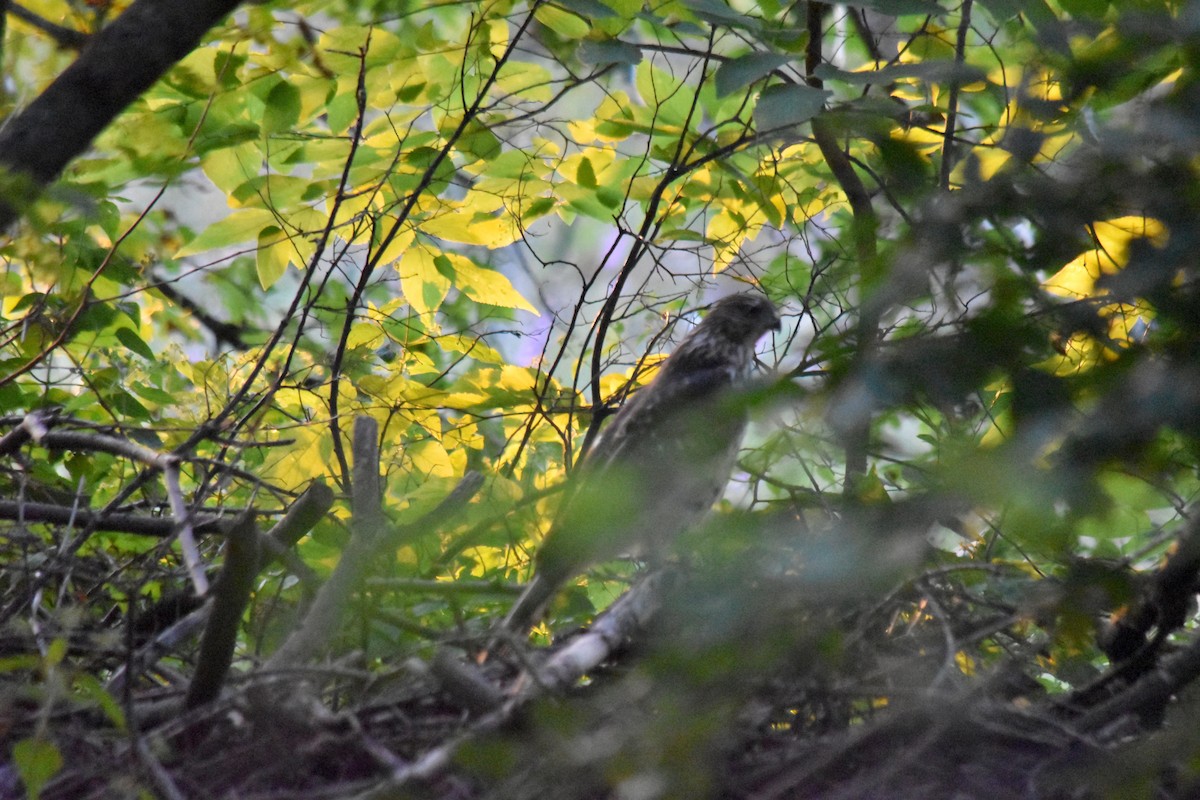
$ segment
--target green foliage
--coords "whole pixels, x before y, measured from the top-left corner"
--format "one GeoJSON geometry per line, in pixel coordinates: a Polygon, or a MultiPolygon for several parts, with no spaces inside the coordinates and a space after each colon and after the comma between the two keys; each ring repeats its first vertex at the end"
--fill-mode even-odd
{"type": "Polygon", "coordinates": [[[37,739],[24,739],[13,745],[12,758],[26,790],[26,796],[31,800],[38,800],[46,783],[63,767],[63,759],[57,748],[52,743],[37,739]]]}
{"type": "MultiPolygon", "coordinates": [[[[1163,551],[1197,496],[1194,354],[1200,336],[1194,255],[1200,245],[1200,180],[1191,149],[1198,118],[1194,4],[1001,1],[872,0],[826,10],[815,31],[795,4],[687,0],[654,5],[610,0],[548,4],[261,3],[230,19],[116,121],[0,245],[4,334],[0,341],[0,401],[8,431],[33,410],[54,410],[91,432],[113,433],[181,458],[186,501],[199,513],[257,505],[279,512],[315,478],[348,490],[349,419],[368,414],[380,423],[385,515],[398,527],[429,513],[471,468],[488,477],[479,499],[448,527],[413,532],[374,578],[521,580],[596,413],[651,377],[646,365],[687,327],[679,322],[719,285],[757,284],[787,311],[788,327],[762,354],[786,382],[748,443],[731,501],[751,510],[800,509],[817,528],[846,512],[924,497],[953,498],[953,538],[935,538],[934,565],[1006,565],[995,581],[964,569],[961,586],[1006,604],[1038,580],[1064,586],[1057,607],[1025,615],[1028,640],[1048,636],[1043,678],[1074,684],[1066,664],[1102,664],[1091,635],[1129,593],[1077,568],[1097,558],[1146,569],[1163,551]]],[[[0,475],[13,500],[39,486],[92,506],[161,512],[163,492],[128,455],[45,449],[33,442],[0,475]]],[[[390,592],[382,583],[366,592],[341,645],[381,658],[458,625],[479,634],[499,613],[490,596],[390,592]]],[[[274,648],[305,590],[276,567],[258,588],[245,638],[246,653],[274,648]]],[[[24,102],[63,69],[65,59],[16,20],[5,41],[5,66],[24,102]]],[[[125,564],[167,563],[182,584],[178,545],[107,533],[79,551],[125,564]]],[[[322,577],[337,563],[350,510],[342,499],[297,552],[322,577]]],[[[15,758],[32,797],[58,766],[52,744],[27,738],[15,758]]],[[[127,575],[108,589],[119,612],[136,614],[164,586],[127,575]]],[[[598,578],[568,596],[562,618],[587,616],[609,594],[598,578]]],[[[70,25],[69,5],[43,2],[38,13],[70,25]]],[[[73,605],[66,591],[44,596],[52,615],[73,605]]],[[[999,661],[1000,649],[982,644],[970,658],[999,661]]],[[[28,528],[56,548],[54,527],[28,528]]]]}

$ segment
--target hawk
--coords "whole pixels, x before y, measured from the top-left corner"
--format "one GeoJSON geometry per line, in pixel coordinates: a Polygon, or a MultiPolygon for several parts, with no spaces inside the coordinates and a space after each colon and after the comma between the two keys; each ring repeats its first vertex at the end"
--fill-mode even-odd
{"type": "Polygon", "coordinates": [[[736,394],[747,385],[755,360],[755,344],[763,334],[780,328],[780,315],[768,299],[758,293],[742,293],[722,298],[667,358],[652,381],[623,405],[594,447],[580,461],[553,524],[535,558],[535,575],[502,624],[505,631],[524,634],[535,622],[546,603],[565,582],[595,563],[630,554],[653,562],[662,561],[678,534],[699,522],[722,493],[730,477],[747,420],[746,410],[736,394]]]}

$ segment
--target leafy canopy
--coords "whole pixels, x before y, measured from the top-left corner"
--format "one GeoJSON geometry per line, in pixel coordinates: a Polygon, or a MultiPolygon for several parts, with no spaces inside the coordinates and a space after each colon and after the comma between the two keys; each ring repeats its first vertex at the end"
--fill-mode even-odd
{"type": "MultiPolygon", "coordinates": [[[[348,490],[350,419],[365,414],[379,422],[385,513],[398,525],[430,512],[471,468],[486,475],[480,498],[453,525],[414,531],[377,570],[342,646],[390,656],[458,623],[481,632],[497,614],[496,598],[471,580],[521,580],[581,441],[639,383],[715,287],[755,283],[786,310],[787,327],[762,353],[781,380],[749,442],[727,503],[755,511],[798,508],[818,527],[847,509],[948,497],[932,559],[1002,605],[1044,580],[1059,588],[1049,611],[1019,616],[1018,637],[1047,637],[1039,677],[1057,686],[1103,662],[1091,639],[1100,617],[1130,595],[1125,567],[1147,567],[1162,550],[1197,492],[1195,410],[1197,178],[1190,146],[1197,115],[1193,4],[1166,2],[872,0],[837,7],[719,0],[428,3],[313,2],[251,4],[232,16],[111,125],[2,242],[0,401],[10,428],[38,408],[181,457],[186,500],[194,510],[283,509],[314,479],[348,490]],[[463,590],[425,593],[401,587],[404,579],[458,582],[463,590]],[[1111,562],[1116,580],[1078,579],[1080,562],[1111,562]]],[[[81,497],[85,505],[157,512],[165,506],[160,487],[123,455],[42,448],[35,441],[4,466],[5,497],[81,497]]],[[[92,589],[129,614],[185,580],[173,545],[118,531],[88,536],[77,552],[133,567],[96,581],[92,589]]],[[[34,97],[75,56],[24,20],[11,19],[4,52],[8,113],[34,97]]],[[[271,650],[304,592],[283,566],[264,573],[245,633],[248,651],[271,650]]],[[[350,508],[342,500],[297,551],[321,575],[338,561],[350,508]]],[[[614,569],[579,583],[558,615],[585,615],[612,597],[614,569]]],[[[25,5],[44,19],[89,31],[124,4],[82,15],[74,4],[45,0],[25,5]]],[[[1001,654],[987,638],[961,653],[964,671],[1001,654]]],[[[41,600],[58,616],[76,601],[66,592],[41,600]]],[[[203,558],[217,561],[218,541],[204,539],[203,558]]],[[[31,526],[48,545],[60,529],[31,526]]]]}

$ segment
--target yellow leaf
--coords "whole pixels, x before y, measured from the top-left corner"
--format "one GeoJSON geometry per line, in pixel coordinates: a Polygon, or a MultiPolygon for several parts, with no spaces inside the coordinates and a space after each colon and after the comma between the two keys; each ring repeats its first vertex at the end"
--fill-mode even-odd
{"type": "Polygon", "coordinates": [[[547,69],[539,64],[515,62],[510,61],[505,66],[496,84],[496,88],[509,95],[521,95],[521,99],[526,102],[537,102],[541,103],[549,101],[553,95],[553,81],[547,69]]]}
{"type": "Polygon", "coordinates": [[[262,158],[257,142],[251,141],[209,151],[200,159],[201,167],[212,182],[225,193],[231,203],[234,190],[250,179],[259,174],[262,158]]]}
{"type": "Polygon", "coordinates": [[[360,346],[377,347],[382,344],[383,334],[378,325],[372,322],[356,322],[351,328],[346,344],[349,349],[360,346]]]}
{"type": "Polygon", "coordinates": [[[290,212],[287,217],[290,233],[289,240],[292,250],[291,262],[302,268],[306,266],[315,254],[316,250],[316,240],[321,230],[326,226],[327,216],[321,209],[304,207],[290,212]]]}
{"type": "Polygon", "coordinates": [[[292,446],[275,450],[274,454],[277,458],[270,473],[272,479],[285,487],[292,488],[306,484],[313,478],[325,476],[328,472],[326,447],[331,445],[327,426],[301,426],[291,431],[289,436],[294,442],[292,446]]]}
{"type": "Polygon", "coordinates": [[[473,214],[461,208],[426,220],[419,225],[423,232],[448,241],[485,246],[491,249],[507,246],[521,237],[521,231],[513,219],[503,211],[499,217],[478,211],[473,214]]]}
{"type": "Polygon", "coordinates": [[[536,371],[511,365],[504,365],[501,369],[501,374],[497,385],[504,390],[514,392],[532,392],[536,389],[537,375],[536,371]]]}
{"type": "Polygon", "coordinates": [[[1156,219],[1139,216],[1126,216],[1096,223],[1093,227],[1098,245],[1103,249],[1111,251],[1127,247],[1130,241],[1136,238],[1147,238],[1158,247],[1166,243],[1166,227],[1156,219]]]}
{"type": "Polygon", "coordinates": [[[455,473],[453,463],[448,452],[440,443],[431,439],[427,439],[409,445],[405,454],[411,462],[413,472],[428,477],[454,477],[455,473]]]}
{"type": "Polygon", "coordinates": [[[487,396],[481,393],[465,392],[450,392],[444,397],[444,406],[451,409],[467,409],[477,405],[482,405],[488,400],[487,396]]]}
{"type": "Polygon", "coordinates": [[[525,310],[540,316],[539,312],[513,287],[509,279],[501,273],[480,267],[465,256],[448,253],[446,257],[455,274],[455,286],[465,295],[477,302],[489,305],[525,310]]]}
{"type": "Polygon", "coordinates": [[[273,225],[262,229],[258,237],[258,246],[256,252],[256,270],[260,285],[264,289],[270,288],[286,271],[291,254],[291,247],[287,237],[277,227],[273,225]]]}
{"type": "Polygon", "coordinates": [[[317,230],[324,225],[325,216],[314,209],[298,209],[289,216],[289,224],[297,226],[290,235],[274,224],[266,225],[257,234],[256,267],[260,285],[265,289],[270,288],[286,271],[289,264],[305,265],[315,253],[315,244],[309,237],[308,232],[317,230]]]}
{"type": "Polygon", "coordinates": [[[537,20],[566,39],[579,39],[587,35],[591,29],[588,22],[581,17],[571,12],[549,5],[540,5],[534,13],[537,20]]]}
{"type": "Polygon", "coordinates": [[[212,249],[248,242],[256,239],[264,228],[276,225],[276,216],[271,210],[254,208],[235,211],[228,216],[209,226],[190,242],[176,251],[175,258],[182,258],[206,252],[212,249]]]}
{"type": "Polygon", "coordinates": [[[415,243],[404,252],[395,267],[400,278],[402,290],[411,307],[424,317],[430,317],[442,304],[451,285],[450,281],[438,271],[435,260],[439,256],[422,243],[415,243]]]}
{"type": "Polygon", "coordinates": [[[729,208],[724,206],[710,218],[706,233],[706,237],[713,246],[713,273],[719,273],[725,269],[737,258],[742,244],[749,238],[750,228],[745,219],[731,212],[729,208]]]}
{"type": "MultiPolygon", "coordinates": [[[[971,155],[975,160],[978,166],[980,177],[985,181],[989,180],[1006,164],[1011,160],[1011,154],[1007,151],[994,145],[981,145],[971,150],[971,155]]],[[[951,179],[960,186],[963,181],[963,174],[968,160],[964,159],[956,165],[951,179]]]]}
{"type": "Polygon", "coordinates": [[[495,364],[503,363],[505,359],[479,336],[469,337],[458,334],[447,334],[439,338],[439,342],[446,351],[468,355],[478,361],[495,364]]]}
{"type": "MultiPolygon", "coordinates": [[[[430,434],[433,440],[440,441],[442,434],[442,421],[437,408],[422,408],[410,405],[404,408],[404,417],[412,423],[430,434]]],[[[439,395],[438,400],[442,401],[445,395],[439,395]]]]}
{"type": "Polygon", "coordinates": [[[1090,296],[1093,290],[1096,279],[1101,275],[1096,260],[1096,251],[1088,251],[1072,260],[1044,283],[1042,287],[1055,294],[1067,297],[1082,298],[1090,296]]]}
{"type": "Polygon", "coordinates": [[[399,232],[385,248],[379,258],[379,263],[384,264],[390,264],[402,258],[409,249],[414,240],[415,235],[412,229],[406,229],[399,232]]]}
{"type": "Polygon", "coordinates": [[[373,374],[369,374],[359,377],[356,381],[357,388],[371,397],[383,397],[387,392],[391,381],[387,376],[373,374]]]}
{"type": "Polygon", "coordinates": [[[1097,247],[1079,255],[1042,284],[1046,290],[1061,296],[1080,298],[1089,297],[1094,294],[1096,281],[1104,274],[1114,274],[1127,264],[1129,244],[1135,239],[1147,238],[1157,245],[1164,244],[1166,235],[1166,227],[1156,220],[1137,216],[1127,216],[1095,223],[1092,227],[1097,247]]]}

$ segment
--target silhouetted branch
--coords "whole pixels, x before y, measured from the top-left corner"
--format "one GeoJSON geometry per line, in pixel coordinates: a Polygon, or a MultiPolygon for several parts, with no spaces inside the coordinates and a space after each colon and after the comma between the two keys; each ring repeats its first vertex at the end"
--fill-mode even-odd
{"type": "Polygon", "coordinates": [[[79,50],[87,43],[90,37],[86,34],[79,31],[50,21],[15,3],[7,3],[8,13],[29,25],[49,35],[59,46],[79,50]]]}
{"type": "Polygon", "coordinates": [[[301,626],[293,632],[268,662],[268,669],[297,666],[317,656],[337,634],[346,606],[380,552],[390,550],[395,537],[419,528],[441,523],[449,515],[455,512],[473,496],[481,480],[477,473],[468,473],[452,493],[436,508],[413,523],[389,533],[380,504],[378,426],[373,418],[362,416],[355,419],[354,438],[354,470],[352,491],[354,514],[351,525],[351,537],[337,566],[326,583],[322,586],[301,626]]]}
{"type": "Polygon", "coordinates": [[[307,489],[292,503],[287,512],[266,534],[267,546],[272,552],[292,547],[320,521],[333,505],[334,493],[328,485],[318,480],[311,483],[307,489]]]}
{"type": "MultiPolygon", "coordinates": [[[[590,629],[554,655],[530,680],[524,681],[519,692],[502,706],[481,717],[468,731],[427,752],[416,761],[394,772],[390,780],[362,796],[361,800],[375,800],[393,796],[396,790],[413,782],[435,779],[451,766],[456,754],[462,746],[501,727],[530,701],[547,693],[566,689],[611,656],[620,644],[644,627],[659,608],[662,585],[671,576],[668,570],[648,574],[633,586],[596,619],[590,629]]],[[[464,700],[479,701],[481,707],[487,708],[494,694],[484,691],[479,695],[473,694],[478,677],[469,665],[459,664],[451,668],[443,662],[450,656],[442,650],[438,657],[440,664],[434,671],[440,677],[449,675],[457,697],[464,700]]]]}
{"type": "MultiPolygon", "coordinates": [[[[162,537],[171,536],[178,525],[175,520],[165,517],[154,517],[125,513],[103,514],[92,509],[41,503],[0,500],[0,519],[19,520],[30,523],[45,523],[63,525],[72,524],[79,528],[89,528],[93,530],[162,537]]],[[[221,532],[221,518],[217,516],[197,517],[192,530],[198,534],[212,534],[221,532]]]]}
{"type": "Polygon", "coordinates": [[[211,701],[218,696],[231,663],[239,626],[260,564],[257,530],[254,526],[254,509],[248,509],[233,523],[228,532],[222,571],[214,586],[214,602],[202,640],[194,674],[186,696],[185,707],[190,709],[211,701]]]}
{"type": "Polygon", "coordinates": [[[0,230],[8,227],[45,185],[55,180],[72,160],[82,153],[108,124],[199,43],[204,34],[241,4],[236,0],[138,0],[94,37],[78,59],[26,108],[9,119],[0,134],[0,167],[4,168],[3,190],[0,194],[0,230]]]}

